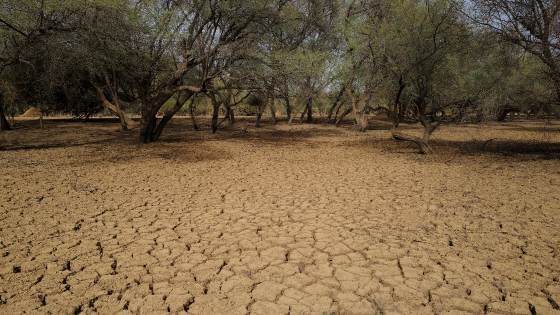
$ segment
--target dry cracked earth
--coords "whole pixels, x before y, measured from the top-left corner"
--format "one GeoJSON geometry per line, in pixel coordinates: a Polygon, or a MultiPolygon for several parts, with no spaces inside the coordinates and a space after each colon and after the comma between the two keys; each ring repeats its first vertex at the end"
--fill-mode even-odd
{"type": "MultiPolygon", "coordinates": [[[[559,315],[560,295],[560,121],[516,121],[493,125],[444,126],[433,135],[436,156],[421,156],[412,144],[391,141],[386,123],[374,120],[373,129],[360,134],[341,128],[281,123],[244,133],[236,126],[226,127],[215,134],[191,131],[187,119],[175,119],[159,143],[138,145],[135,131],[121,132],[116,122],[72,122],[52,119],[41,132],[35,120],[19,121],[15,131],[0,133],[0,314],[385,314],[486,314],[559,315]]],[[[417,133],[416,126],[404,126],[404,132],[417,133]]]]}

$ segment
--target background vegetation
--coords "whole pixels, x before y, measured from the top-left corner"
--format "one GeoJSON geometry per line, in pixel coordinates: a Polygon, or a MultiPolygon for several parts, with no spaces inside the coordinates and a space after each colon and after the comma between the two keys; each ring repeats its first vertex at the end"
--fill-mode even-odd
{"type": "Polygon", "coordinates": [[[414,141],[424,153],[434,152],[429,145],[430,136],[442,123],[506,119],[507,114],[560,115],[560,3],[552,0],[481,1],[427,0],[321,1],[305,0],[44,0],[2,0],[0,7],[0,130],[10,130],[9,119],[32,107],[43,113],[69,113],[78,117],[87,117],[102,110],[111,111],[120,117],[123,129],[138,128],[140,141],[148,143],[157,140],[173,115],[191,115],[211,113],[214,132],[225,119],[234,124],[236,115],[257,115],[257,127],[262,116],[268,110],[276,124],[276,113],[287,115],[289,124],[294,117],[312,123],[318,113],[327,115],[326,123],[339,123],[344,116],[353,115],[356,130],[363,131],[368,127],[369,114],[385,111],[393,121],[393,138],[414,141]],[[413,139],[399,133],[398,126],[404,120],[416,121],[424,127],[423,136],[413,139]],[[141,119],[131,120],[130,114],[139,114],[141,119]]]}

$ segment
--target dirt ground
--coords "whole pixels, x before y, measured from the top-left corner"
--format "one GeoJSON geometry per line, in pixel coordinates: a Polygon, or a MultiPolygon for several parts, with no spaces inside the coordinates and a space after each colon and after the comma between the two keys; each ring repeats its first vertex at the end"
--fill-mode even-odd
{"type": "MultiPolygon", "coordinates": [[[[17,120],[16,130],[0,133],[0,314],[416,314],[497,314],[560,315],[560,121],[522,120],[472,125],[445,125],[432,135],[435,156],[422,156],[413,144],[391,140],[388,121],[373,120],[370,130],[363,133],[350,132],[349,123],[340,128],[318,124],[271,125],[267,120],[261,129],[240,130],[243,123],[254,118],[240,118],[237,126],[224,126],[215,134],[210,134],[207,117],[202,122],[202,131],[194,132],[188,118],[177,118],[164,132],[161,142],[145,145],[137,143],[137,130],[123,132],[116,121],[99,119],[87,123],[48,118],[41,132],[37,119],[17,120]]],[[[418,133],[417,126],[402,125],[403,133],[418,133]]]]}

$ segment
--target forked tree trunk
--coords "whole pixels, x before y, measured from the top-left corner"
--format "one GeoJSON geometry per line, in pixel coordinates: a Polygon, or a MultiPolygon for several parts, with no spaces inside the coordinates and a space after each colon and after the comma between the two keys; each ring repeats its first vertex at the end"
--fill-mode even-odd
{"type": "Polygon", "coordinates": [[[337,120],[340,109],[342,108],[345,103],[346,102],[341,102],[339,106],[336,109],[335,115],[333,119],[334,119],[335,123],[338,121],[339,120],[337,120]]]}
{"type": "Polygon", "coordinates": [[[157,121],[156,114],[153,109],[145,108],[143,111],[140,121],[140,140],[144,143],[151,143],[153,140],[153,133],[155,129],[157,121]]]}
{"type": "MultiPolygon", "coordinates": [[[[325,122],[322,124],[325,125],[331,120],[332,114],[334,110],[339,104],[340,100],[341,100],[342,96],[346,90],[346,85],[342,86],[335,100],[332,105],[329,109],[327,113],[327,117],[325,122]]],[[[344,103],[344,102],[345,101],[341,102],[344,103]]]]}
{"type": "Polygon", "coordinates": [[[342,102],[338,103],[333,103],[333,106],[329,109],[327,117],[323,125],[325,125],[329,123],[332,117],[333,111],[335,114],[334,119],[336,123],[336,120],[340,109],[345,103],[344,99],[342,102]],[[336,108],[336,113],[335,111],[336,108]]]}
{"type": "Polygon", "coordinates": [[[394,126],[391,132],[394,139],[401,141],[408,141],[414,143],[419,146],[421,153],[426,154],[435,154],[435,152],[429,144],[429,140],[431,135],[441,124],[442,120],[433,123],[426,119],[425,115],[423,111],[417,114],[417,118],[420,122],[424,128],[423,136],[421,140],[415,137],[411,137],[397,132],[396,130],[396,126],[394,126]]]}
{"type": "Polygon", "coordinates": [[[155,129],[153,136],[153,141],[159,140],[163,130],[168,123],[172,118],[184,105],[192,96],[195,93],[189,92],[184,92],[179,94],[175,104],[173,108],[169,109],[164,115],[162,119],[155,129]]]}
{"type": "MultiPolygon", "coordinates": [[[[367,128],[369,125],[370,118],[365,115],[364,110],[363,110],[359,112],[358,112],[355,118],[355,122],[354,129],[357,131],[361,132],[365,132],[367,128]]],[[[368,107],[364,107],[365,110],[368,107]]]]}
{"type": "MultiPolygon", "coordinates": [[[[226,110],[226,114],[217,124],[216,129],[217,131],[217,127],[219,127],[223,122],[227,120],[229,121],[230,119],[229,114],[230,116],[230,109],[231,109],[228,105],[228,108],[226,110]]],[[[213,133],[215,133],[214,131],[213,133]]]]}

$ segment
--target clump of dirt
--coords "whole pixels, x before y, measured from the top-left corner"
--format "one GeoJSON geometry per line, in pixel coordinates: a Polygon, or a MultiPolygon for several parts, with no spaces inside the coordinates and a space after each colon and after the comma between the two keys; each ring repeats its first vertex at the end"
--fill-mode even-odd
{"type": "Polygon", "coordinates": [[[39,117],[41,115],[40,111],[39,111],[33,107],[29,108],[24,114],[21,115],[21,117],[39,117]]]}

